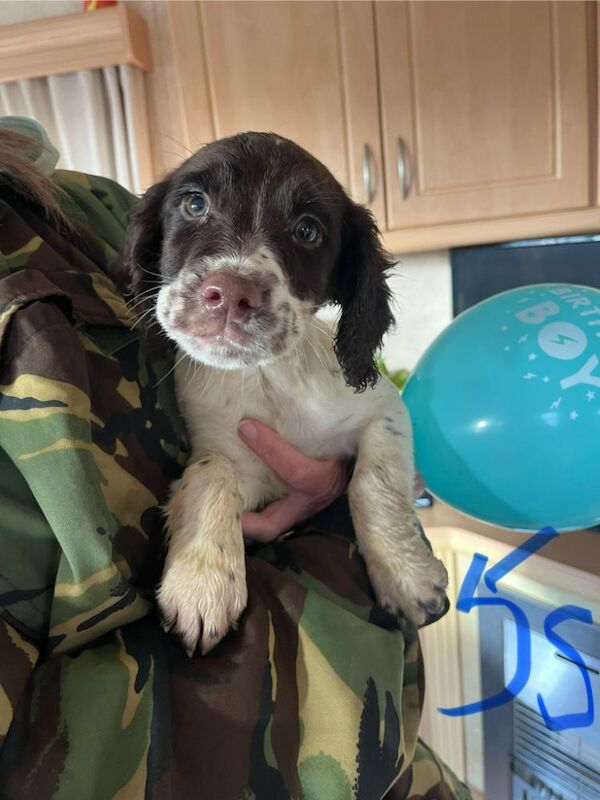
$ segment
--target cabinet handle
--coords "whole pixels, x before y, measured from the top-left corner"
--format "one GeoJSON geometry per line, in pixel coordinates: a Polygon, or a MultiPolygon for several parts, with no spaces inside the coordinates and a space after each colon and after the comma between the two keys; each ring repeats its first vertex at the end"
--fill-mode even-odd
{"type": "Polygon", "coordinates": [[[399,136],[397,140],[397,171],[401,189],[402,201],[406,200],[410,192],[411,184],[411,179],[408,160],[408,150],[403,137],[399,136]]]}
{"type": "Polygon", "coordinates": [[[365,143],[363,153],[363,162],[362,167],[363,177],[363,181],[368,204],[372,203],[375,197],[377,189],[377,178],[374,159],[370,146],[365,143]]]}

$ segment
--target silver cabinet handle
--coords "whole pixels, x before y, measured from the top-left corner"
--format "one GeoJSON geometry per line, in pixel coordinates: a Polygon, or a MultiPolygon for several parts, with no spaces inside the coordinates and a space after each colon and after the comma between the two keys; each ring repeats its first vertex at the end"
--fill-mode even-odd
{"type": "Polygon", "coordinates": [[[377,178],[374,159],[370,146],[365,143],[363,153],[363,162],[362,167],[363,177],[363,181],[368,204],[372,203],[375,197],[377,190],[377,178]]]}
{"type": "Polygon", "coordinates": [[[411,179],[409,167],[408,150],[405,141],[400,135],[397,140],[397,171],[401,189],[402,201],[406,200],[410,192],[411,184],[411,179]]]}

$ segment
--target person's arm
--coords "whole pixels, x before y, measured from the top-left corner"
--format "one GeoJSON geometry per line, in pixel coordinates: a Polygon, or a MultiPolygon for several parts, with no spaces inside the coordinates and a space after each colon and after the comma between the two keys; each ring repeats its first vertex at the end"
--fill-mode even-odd
{"type": "Polygon", "coordinates": [[[268,542],[319,512],[344,492],[348,481],[347,464],[330,459],[325,460],[310,458],[302,454],[269,427],[255,420],[243,420],[238,429],[240,437],[259,457],[290,489],[289,494],[273,503],[261,512],[245,512],[242,516],[242,529],[245,537],[258,541],[268,542]]]}
{"type": "MultiPolygon", "coordinates": [[[[256,420],[243,420],[238,427],[238,434],[244,442],[290,489],[289,493],[260,512],[245,512],[242,516],[242,529],[245,537],[256,541],[269,542],[323,510],[345,491],[349,479],[348,464],[330,459],[319,459],[307,457],[291,445],[270,427],[256,420]]],[[[420,474],[415,472],[415,499],[421,495],[425,487],[420,474]]]]}

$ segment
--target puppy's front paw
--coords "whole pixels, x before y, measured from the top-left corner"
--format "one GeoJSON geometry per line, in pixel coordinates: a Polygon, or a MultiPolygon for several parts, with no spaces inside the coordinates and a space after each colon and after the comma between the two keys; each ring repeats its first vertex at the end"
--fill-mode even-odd
{"type": "Polygon", "coordinates": [[[235,628],[247,602],[247,587],[243,556],[234,558],[217,548],[213,548],[211,553],[194,549],[182,552],[167,561],[157,599],[164,622],[164,628],[178,633],[189,656],[193,654],[198,645],[203,655],[215,647],[231,628],[235,628]]]}
{"type": "Polygon", "coordinates": [[[392,613],[400,612],[409,620],[419,627],[434,621],[445,613],[449,604],[445,591],[448,584],[448,575],[443,563],[435,557],[420,536],[416,535],[408,539],[403,539],[394,543],[391,547],[387,548],[383,558],[372,555],[366,557],[367,567],[376,595],[381,606],[392,613]]]}

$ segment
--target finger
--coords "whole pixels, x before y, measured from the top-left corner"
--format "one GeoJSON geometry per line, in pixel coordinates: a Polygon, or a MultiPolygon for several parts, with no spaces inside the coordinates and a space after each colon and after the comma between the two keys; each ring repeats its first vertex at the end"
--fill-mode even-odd
{"type": "Polygon", "coordinates": [[[293,489],[309,493],[318,490],[324,479],[328,476],[331,469],[332,462],[309,458],[298,451],[270,427],[256,420],[243,420],[238,427],[239,436],[277,476],[293,489]]]}
{"type": "Polygon", "coordinates": [[[243,535],[254,540],[264,542],[272,541],[282,534],[292,529],[295,525],[311,516],[315,511],[309,497],[293,494],[276,501],[260,512],[246,512],[242,514],[241,522],[243,535]]]}

